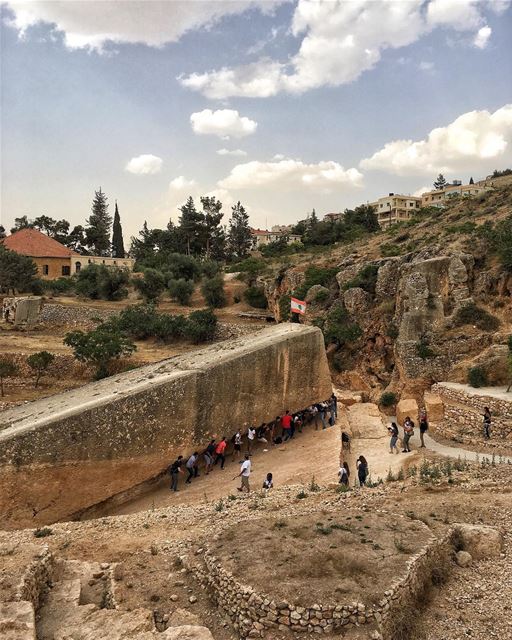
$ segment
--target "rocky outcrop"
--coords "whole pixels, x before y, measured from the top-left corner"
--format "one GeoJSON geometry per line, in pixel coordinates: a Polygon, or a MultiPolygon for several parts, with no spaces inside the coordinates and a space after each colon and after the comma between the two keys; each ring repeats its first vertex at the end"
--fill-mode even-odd
{"type": "Polygon", "coordinates": [[[358,316],[366,312],[370,308],[372,299],[370,294],[361,288],[357,287],[353,288],[350,288],[343,293],[343,301],[346,308],[353,316],[358,316]]]}

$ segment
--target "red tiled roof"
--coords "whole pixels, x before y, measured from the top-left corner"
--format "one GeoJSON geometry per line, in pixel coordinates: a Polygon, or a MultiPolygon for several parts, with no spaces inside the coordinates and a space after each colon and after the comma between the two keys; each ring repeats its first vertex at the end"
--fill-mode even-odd
{"type": "Polygon", "coordinates": [[[9,249],[23,255],[33,257],[43,257],[66,258],[77,255],[75,252],[53,239],[35,229],[27,228],[18,231],[2,240],[3,244],[9,249]]]}
{"type": "Polygon", "coordinates": [[[276,232],[271,232],[266,230],[256,229],[251,229],[252,236],[253,235],[268,235],[276,232]]]}

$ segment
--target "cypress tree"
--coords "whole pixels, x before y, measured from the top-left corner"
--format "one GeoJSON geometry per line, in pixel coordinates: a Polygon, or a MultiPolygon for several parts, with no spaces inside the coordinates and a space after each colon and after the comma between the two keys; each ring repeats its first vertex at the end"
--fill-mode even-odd
{"type": "Polygon", "coordinates": [[[112,247],[112,256],[116,258],[125,258],[125,253],[123,235],[119,212],[118,209],[117,200],[115,203],[115,211],[113,224],[112,247]]]}
{"type": "Polygon", "coordinates": [[[91,215],[87,221],[88,226],[86,230],[86,234],[87,246],[91,248],[97,256],[109,256],[110,252],[110,231],[112,224],[112,218],[108,212],[107,196],[102,191],[100,186],[99,191],[95,191],[95,196],[92,205],[92,211],[91,215]]]}
{"type": "Polygon", "coordinates": [[[243,258],[247,256],[252,244],[251,230],[249,226],[249,217],[245,209],[239,202],[232,207],[232,216],[229,222],[228,239],[228,246],[231,257],[243,258]]]}

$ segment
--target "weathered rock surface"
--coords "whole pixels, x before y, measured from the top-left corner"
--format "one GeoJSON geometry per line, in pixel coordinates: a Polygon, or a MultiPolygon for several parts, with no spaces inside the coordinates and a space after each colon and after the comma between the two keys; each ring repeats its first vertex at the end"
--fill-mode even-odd
{"type": "Polygon", "coordinates": [[[407,398],[399,401],[396,407],[396,414],[397,420],[399,425],[403,425],[405,419],[409,416],[417,426],[418,420],[418,405],[415,399],[411,398],[407,398]]]}
{"type": "Polygon", "coordinates": [[[160,637],[166,640],[213,640],[213,637],[209,629],[203,626],[191,625],[186,625],[178,627],[170,627],[159,636],[160,637]]]}
{"type": "Polygon", "coordinates": [[[345,291],[343,295],[343,299],[345,306],[350,313],[356,316],[367,311],[371,304],[371,297],[369,293],[358,287],[354,287],[345,291]]]}
{"type": "Polygon", "coordinates": [[[441,397],[437,395],[432,393],[426,392],[424,395],[424,403],[425,409],[427,413],[428,421],[435,423],[441,422],[444,416],[444,405],[441,397]]]}
{"type": "Polygon", "coordinates": [[[456,525],[460,535],[464,551],[467,551],[476,560],[488,558],[495,558],[500,556],[503,546],[503,537],[501,533],[498,529],[484,525],[476,525],[463,523],[456,525]]]}

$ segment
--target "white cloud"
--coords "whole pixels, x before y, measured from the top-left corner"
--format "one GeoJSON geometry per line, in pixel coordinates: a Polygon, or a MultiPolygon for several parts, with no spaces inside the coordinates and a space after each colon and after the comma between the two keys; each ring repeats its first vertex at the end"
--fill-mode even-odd
{"type": "Polygon", "coordinates": [[[485,27],[484,9],[499,12],[509,4],[498,0],[430,0],[426,6],[424,0],[391,1],[385,0],[299,0],[292,19],[291,32],[296,37],[303,36],[299,49],[287,62],[263,58],[250,64],[182,76],[178,78],[183,85],[213,99],[223,99],[236,96],[251,97],[269,97],[281,92],[300,93],[323,86],[337,86],[354,81],[364,72],[374,68],[386,49],[396,49],[409,45],[436,28],[446,28],[475,33],[485,27]]]}
{"type": "Polygon", "coordinates": [[[418,66],[421,71],[423,71],[427,73],[433,73],[435,68],[435,66],[433,62],[427,61],[421,61],[418,66]]]}
{"type": "Polygon", "coordinates": [[[483,26],[485,27],[480,28],[477,33],[473,41],[474,46],[480,49],[484,49],[487,45],[489,40],[492,33],[492,29],[488,26],[483,26]]]}
{"type": "Polygon", "coordinates": [[[161,158],[150,154],[144,154],[133,158],[127,163],[125,170],[133,174],[146,175],[155,174],[160,172],[162,167],[163,161],[161,158]]]}
{"type": "Polygon", "coordinates": [[[231,171],[229,175],[218,183],[219,187],[226,189],[242,189],[276,185],[282,188],[306,188],[331,191],[362,186],[363,175],[357,170],[353,168],[346,170],[340,165],[333,161],[324,161],[314,164],[306,164],[299,160],[287,159],[275,162],[267,162],[253,161],[235,166],[231,171]]]}
{"type": "Polygon", "coordinates": [[[221,156],[243,157],[247,156],[247,152],[243,151],[244,150],[238,149],[231,150],[224,148],[220,149],[218,149],[216,153],[221,156]]]}
{"type": "Polygon", "coordinates": [[[424,186],[419,189],[416,190],[412,195],[416,197],[420,197],[425,193],[430,191],[434,188],[433,187],[432,185],[426,185],[428,186],[424,186]]]}
{"type": "Polygon", "coordinates": [[[286,156],[282,154],[278,153],[273,156],[272,160],[276,161],[284,160],[286,156]]]}
{"type": "Polygon", "coordinates": [[[116,2],[110,1],[93,2],[84,0],[73,2],[66,0],[41,0],[34,2],[23,0],[14,0],[7,3],[8,7],[14,12],[14,17],[7,22],[19,31],[21,36],[25,35],[28,28],[40,22],[52,24],[64,34],[66,46],[72,49],[79,48],[90,48],[101,52],[106,42],[123,43],[143,43],[150,46],[160,47],[169,42],[177,42],[187,31],[210,27],[225,16],[243,13],[247,9],[255,7],[266,13],[270,12],[286,0],[217,0],[209,2],[194,2],[187,0],[130,2],[125,0],[116,2]]]}
{"type": "Polygon", "coordinates": [[[232,137],[239,138],[253,134],[256,130],[258,126],[256,122],[244,116],[240,116],[238,110],[224,109],[213,111],[209,108],[202,111],[191,114],[190,119],[191,125],[194,133],[201,135],[215,135],[225,139],[232,137]]]}
{"type": "Polygon", "coordinates": [[[192,179],[188,180],[183,176],[178,176],[169,183],[169,189],[174,192],[179,191],[184,191],[197,188],[196,182],[192,179]]]}
{"type": "Polygon", "coordinates": [[[361,161],[360,167],[364,169],[376,169],[399,175],[415,175],[444,173],[469,170],[476,172],[480,169],[484,171],[494,168],[494,164],[507,165],[512,161],[512,104],[508,104],[493,113],[486,111],[473,111],[463,114],[447,126],[433,129],[424,140],[417,141],[407,140],[398,140],[390,142],[372,156],[361,161]]]}

